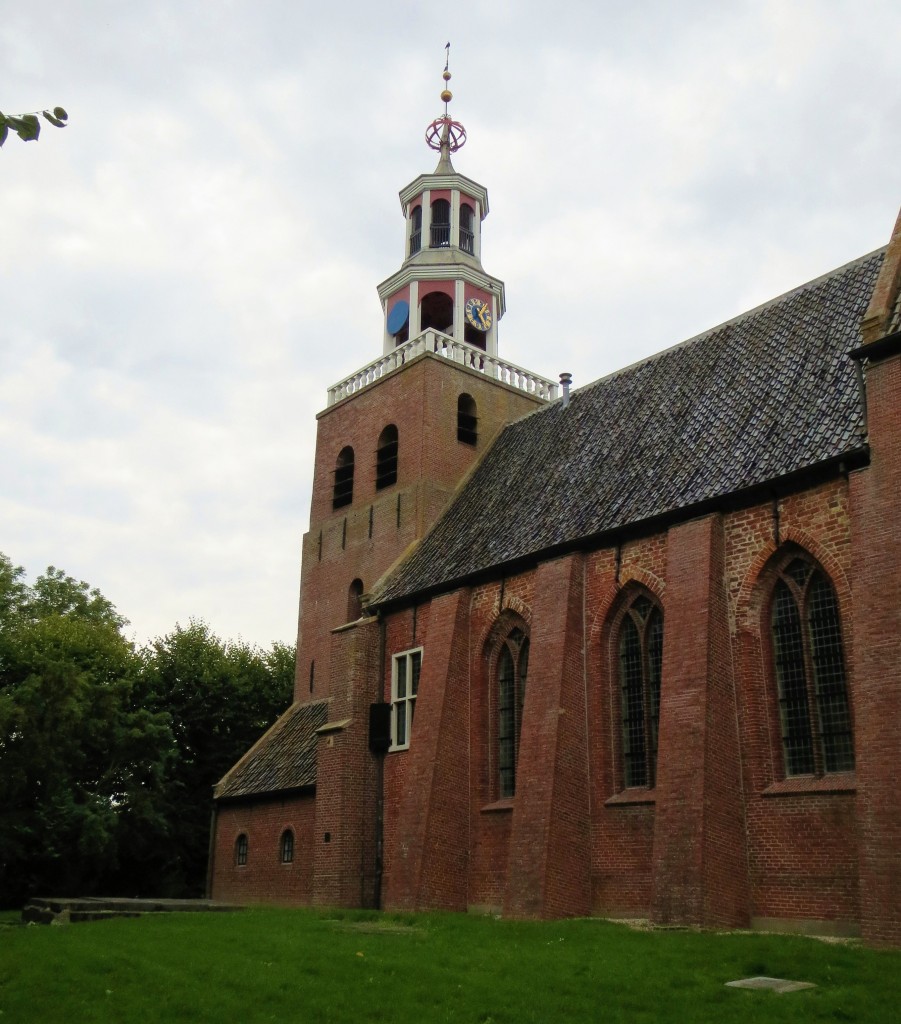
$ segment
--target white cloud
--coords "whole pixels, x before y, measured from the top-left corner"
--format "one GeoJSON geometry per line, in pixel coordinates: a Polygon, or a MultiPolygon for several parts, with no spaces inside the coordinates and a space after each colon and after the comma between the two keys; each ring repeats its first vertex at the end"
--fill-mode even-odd
{"type": "Polygon", "coordinates": [[[387,5],[262,2],[125,4],[104,0],[68,5],[35,0],[5,16],[0,32],[5,74],[0,109],[15,112],[61,103],[71,112],[67,129],[46,127],[37,145],[10,139],[3,149],[3,230],[0,240],[0,449],[5,485],[0,503],[0,548],[35,574],[50,561],[102,588],[145,638],[199,615],[225,636],[291,640],[296,620],[300,538],[307,526],[315,419],[329,385],[380,353],[381,327],[375,285],[397,268],[404,250],[397,190],[435,162],[421,140],[426,123],[438,114],[445,40],[451,37],[452,113],[466,123],[470,141],[454,164],[490,189],[483,253],[486,269],[507,281],[508,314],[500,328],[503,354],[550,377],[567,368],[580,384],[712,325],[886,242],[899,201],[897,57],[901,10],[887,0],[779,0],[733,3],[461,2],[448,11],[396,0],[387,5]]]}

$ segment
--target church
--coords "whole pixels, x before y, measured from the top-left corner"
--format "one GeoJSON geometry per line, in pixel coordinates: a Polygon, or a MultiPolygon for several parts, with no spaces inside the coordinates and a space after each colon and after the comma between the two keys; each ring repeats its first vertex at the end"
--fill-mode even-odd
{"type": "Polygon", "coordinates": [[[448,113],[450,73],[444,68],[443,113],[426,132],[438,166],[401,189],[405,254],[399,269],[377,288],[384,313],[380,354],[331,389],[318,417],[310,527],[303,540],[295,703],[215,786],[208,883],[211,898],[246,903],[488,912],[528,918],[582,915],[647,919],[660,924],[743,927],[861,936],[871,943],[901,945],[901,549],[895,528],[901,514],[901,217],[889,244],[709,331],[574,391],[511,363],[498,352],[498,324],[505,312],[505,285],[482,266],[482,230],[489,211],[487,190],[452,166],[466,132],[448,113]]]}

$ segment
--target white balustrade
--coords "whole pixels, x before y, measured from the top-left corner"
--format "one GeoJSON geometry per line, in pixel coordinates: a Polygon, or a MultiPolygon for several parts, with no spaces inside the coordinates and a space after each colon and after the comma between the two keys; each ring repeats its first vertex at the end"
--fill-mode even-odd
{"type": "Polygon", "coordinates": [[[432,329],[427,329],[419,335],[369,364],[328,389],[328,407],[348,397],[425,352],[434,353],[475,370],[546,401],[557,399],[558,384],[504,360],[488,355],[485,351],[432,329]]]}

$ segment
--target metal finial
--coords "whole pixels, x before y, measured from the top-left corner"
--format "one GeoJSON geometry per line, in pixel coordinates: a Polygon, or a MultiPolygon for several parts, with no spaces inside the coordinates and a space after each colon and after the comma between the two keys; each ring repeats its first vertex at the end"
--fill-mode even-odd
{"type": "Polygon", "coordinates": [[[426,142],[432,150],[440,151],[443,159],[448,159],[450,154],[457,151],[466,142],[466,133],[462,124],[451,119],[448,110],[448,105],[454,96],[447,85],[452,76],[449,70],[449,59],[450,41],[445,46],[446,54],[446,61],[442,76],[445,85],[440,94],[440,98],[444,105],[444,114],[431,123],[426,131],[426,142]]]}

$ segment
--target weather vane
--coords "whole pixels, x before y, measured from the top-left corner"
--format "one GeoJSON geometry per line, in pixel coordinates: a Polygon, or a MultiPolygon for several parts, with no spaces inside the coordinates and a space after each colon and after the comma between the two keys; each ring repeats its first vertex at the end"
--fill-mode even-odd
{"type": "Polygon", "coordinates": [[[446,61],[442,76],[445,85],[440,94],[440,98],[444,105],[444,115],[434,120],[427,129],[425,138],[428,146],[446,156],[457,151],[466,143],[466,131],[462,124],[452,119],[448,112],[448,105],[453,96],[447,84],[452,77],[449,68],[449,59],[450,41],[445,45],[446,55],[446,61]]]}

